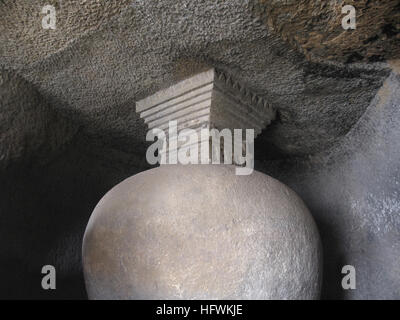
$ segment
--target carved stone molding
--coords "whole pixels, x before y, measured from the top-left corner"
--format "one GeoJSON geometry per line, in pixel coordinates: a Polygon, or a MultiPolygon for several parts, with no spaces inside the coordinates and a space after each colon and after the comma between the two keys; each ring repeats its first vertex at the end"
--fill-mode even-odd
{"type": "Polygon", "coordinates": [[[210,69],[182,81],[168,88],[159,91],[152,95],[136,102],[136,110],[144,120],[150,129],[158,128],[164,130],[168,138],[168,127],[170,121],[177,121],[178,132],[184,129],[192,129],[199,131],[203,128],[223,130],[221,129],[254,129],[254,136],[260,134],[263,129],[268,126],[275,117],[276,113],[272,105],[246,88],[228,75],[214,69],[210,69]]]}

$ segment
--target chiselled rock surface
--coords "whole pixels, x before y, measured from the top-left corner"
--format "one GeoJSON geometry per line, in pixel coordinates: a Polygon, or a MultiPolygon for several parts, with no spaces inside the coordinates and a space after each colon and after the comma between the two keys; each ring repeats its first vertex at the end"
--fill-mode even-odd
{"type": "Polygon", "coordinates": [[[362,0],[335,0],[331,1],[321,0],[250,0],[253,14],[267,25],[270,31],[278,35],[304,54],[310,59],[323,59],[343,62],[366,61],[374,62],[389,59],[400,58],[400,4],[398,0],[382,0],[378,1],[362,0]],[[356,13],[356,30],[346,30],[342,28],[342,19],[347,15],[342,13],[342,8],[346,5],[353,5],[356,13]]]}
{"type": "Polygon", "coordinates": [[[317,222],[322,240],[324,252],[324,262],[323,299],[400,299],[400,141],[400,61],[392,61],[394,70],[369,106],[365,114],[338,147],[309,158],[296,158],[256,163],[256,169],[277,178],[295,190],[307,204],[317,222]],[[356,290],[343,290],[341,285],[342,275],[339,270],[346,264],[356,267],[356,290]]]}
{"type": "Polygon", "coordinates": [[[322,274],[320,240],[315,224],[307,208],[296,194],[277,180],[258,172],[248,176],[236,176],[234,166],[212,165],[201,165],[187,166],[176,165],[161,167],[140,173],[122,182],[105,195],[93,212],[85,233],[83,249],[83,260],[85,279],[89,298],[94,299],[315,299],[319,297],[322,274]]]}
{"type": "MultiPolygon", "coordinates": [[[[253,9],[252,2],[240,0],[214,0],[194,1],[190,0],[136,1],[88,1],[55,2],[57,13],[57,28],[53,30],[41,30],[42,8],[46,1],[8,1],[0,2],[1,19],[0,24],[0,65],[15,70],[35,86],[39,93],[54,107],[71,116],[71,120],[97,139],[115,141],[115,148],[126,150],[127,140],[132,144],[143,143],[146,128],[134,114],[135,102],[199,72],[215,67],[229,74],[252,92],[276,106],[278,118],[259,139],[275,146],[284,154],[311,154],[327,148],[344,136],[360,117],[388,74],[385,64],[368,65],[362,64],[345,65],[322,62],[311,62],[296,48],[286,42],[280,32],[274,32],[253,9]],[[22,25],[15,21],[25,21],[22,25]]],[[[289,15],[282,18],[289,29],[294,18],[289,15]]],[[[305,28],[295,23],[295,33],[305,28]]],[[[312,25],[319,22],[311,20],[312,25]]]]}
{"type": "Polygon", "coordinates": [[[2,18],[0,22],[0,40],[2,44],[0,47],[0,55],[5,63],[11,66],[19,68],[32,63],[38,62],[52,54],[67,47],[78,38],[100,29],[105,25],[114,17],[122,13],[132,0],[109,0],[105,1],[91,0],[70,0],[66,1],[54,0],[21,0],[17,1],[9,0],[3,0],[0,4],[0,15],[2,18]],[[46,16],[42,12],[42,8],[47,5],[53,5],[56,11],[56,28],[53,30],[47,30],[42,28],[42,19],[46,16]]]}
{"type": "Polygon", "coordinates": [[[33,86],[17,75],[6,70],[0,69],[0,170],[15,162],[23,162],[27,163],[34,162],[45,163],[51,160],[56,153],[75,135],[78,129],[76,125],[70,122],[64,117],[54,111],[33,86]]]}

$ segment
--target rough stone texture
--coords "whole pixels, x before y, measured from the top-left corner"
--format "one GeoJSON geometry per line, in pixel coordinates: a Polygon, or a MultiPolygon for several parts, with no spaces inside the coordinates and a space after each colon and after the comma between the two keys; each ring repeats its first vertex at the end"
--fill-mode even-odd
{"type": "Polygon", "coordinates": [[[33,87],[23,79],[5,70],[0,70],[0,169],[4,169],[16,162],[30,163],[39,161],[43,164],[50,161],[59,151],[76,133],[78,129],[77,126],[55,112],[33,87]]]}
{"type": "Polygon", "coordinates": [[[331,60],[343,62],[366,61],[374,62],[389,59],[400,58],[400,4],[398,0],[381,0],[377,1],[365,0],[332,0],[328,1],[324,0],[251,0],[253,14],[266,24],[271,32],[279,35],[294,47],[302,52],[311,60],[331,60]],[[341,21],[346,14],[342,14],[342,8],[346,5],[353,5],[356,10],[356,30],[344,30],[341,21]]]}
{"type": "Polygon", "coordinates": [[[143,172],[125,180],[105,195],[96,207],[89,221],[85,234],[83,246],[83,265],[89,298],[94,299],[317,299],[320,293],[321,265],[321,255],[318,231],[308,210],[297,195],[277,180],[257,172],[249,176],[235,176],[235,166],[211,165],[175,165],[161,167],[143,172]]]}
{"type": "Polygon", "coordinates": [[[0,15],[2,18],[0,22],[0,55],[4,64],[19,68],[41,60],[56,52],[64,49],[72,42],[76,39],[99,29],[110,21],[111,18],[121,13],[129,4],[131,0],[109,0],[105,1],[93,0],[23,0],[16,1],[11,0],[2,0],[0,4],[0,15]],[[42,8],[46,5],[53,5],[56,10],[56,19],[57,21],[55,30],[47,30],[42,28],[42,18],[46,15],[42,13],[42,8]]]}
{"type": "MultiPolygon", "coordinates": [[[[278,113],[278,120],[264,138],[286,154],[310,154],[324,149],[334,143],[349,130],[360,117],[389,72],[384,64],[367,65],[363,64],[342,65],[322,62],[310,62],[276,35],[270,32],[264,24],[254,18],[252,7],[249,3],[241,0],[231,0],[217,1],[166,0],[161,1],[134,1],[117,15],[107,18],[108,22],[88,32],[82,27],[74,39],[61,48],[51,45],[54,39],[64,39],[55,34],[53,40],[52,31],[26,32],[7,21],[2,24],[4,37],[1,42],[0,64],[12,68],[34,85],[41,94],[53,107],[71,115],[72,120],[96,137],[103,137],[117,126],[122,135],[136,142],[145,129],[134,117],[132,111],[136,101],[194,74],[212,67],[216,67],[230,74],[247,88],[276,106],[278,113]],[[41,54],[35,59],[21,58],[22,52],[29,52],[30,44],[41,54]],[[36,43],[43,33],[43,43],[36,43]],[[14,39],[15,32],[19,35],[17,44],[14,39]],[[131,108],[120,108],[129,104],[131,108]],[[43,47],[48,48],[41,53],[43,47]]],[[[73,17],[79,21],[72,23],[63,22],[56,31],[68,35],[71,29],[84,25],[89,18],[76,13],[73,17]]],[[[9,14],[6,3],[1,5],[7,18],[9,14]]],[[[103,9],[93,9],[93,16],[100,15],[103,9]]],[[[60,8],[60,23],[64,11],[60,8]]]]}
{"type": "MultiPolygon", "coordinates": [[[[313,215],[320,231],[324,248],[324,265],[323,298],[328,299],[400,299],[400,122],[400,61],[392,62],[393,68],[399,70],[390,75],[360,120],[340,144],[327,151],[311,157],[256,162],[256,169],[275,177],[294,189],[306,203],[313,215]],[[343,290],[341,286],[341,268],[348,263],[356,268],[356,290],[343,290]]],[[[262,145],[256,146],[256,159],[262,158],[262,145]]]]}

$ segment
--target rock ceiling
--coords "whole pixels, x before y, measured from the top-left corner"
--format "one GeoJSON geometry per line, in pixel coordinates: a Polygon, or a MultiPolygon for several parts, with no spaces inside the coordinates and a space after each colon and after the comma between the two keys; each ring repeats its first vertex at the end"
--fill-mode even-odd
{"type": "Polygon", "coordinates": [[[213,66],[229,74],[275,106],[278,111],[278,118],[256,141],[267,154],[270,147],[282,155],[307,155],[326,149],[343,137],[363,113],[387,76],[390,69],[385,60],[399,58],[399,1],[359,1],[356,6],[360,13],[357,30],[344,31],[340,23],[342,1],[314,1],[216,0],[112,1],[16,1],[6,0],[0,2],[0,45],[1,89],[0,114],[1,138],[8,156],[35,150],[34,146],[26,147],[18,133],[34,138],[31,143],[40,146],[49,139],[56,146],[80,131],[95,139],[108,139],[117,148],[126,149],[127,140],[134,146],[143,145],[146,127],[135,112],[136,101],[189,76],[213,66]],[[55,30],[44,30],[41,26],[41,8],[46,4],[53,4],[57,12],[57,26],[55,30]],[[6,125],[11,119],[20,130],[13,129],[6,125]],[[23,128],[29,121],[34,122],[29,130],[23,128]]]}

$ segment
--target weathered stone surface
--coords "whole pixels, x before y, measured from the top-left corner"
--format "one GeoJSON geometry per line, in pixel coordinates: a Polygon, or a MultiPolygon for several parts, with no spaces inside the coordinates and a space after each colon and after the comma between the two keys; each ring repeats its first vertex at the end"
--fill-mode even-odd
{"type": "Polygon", "coordinates": [[[78,38],[100,29],[106,24],[115,16],[121,14],[128,6],[131,0],[109,0],[105,1],[91,0],[70,0],[66,1],[52,0],[21,0],[17,1],[9,0],[3,0],[0,4],[0,15],[2,18],[0,22],[0,54],[5,64],[15,67],[23,67],[29,64],[37,62],[60,50],[63,50],[78,38]],[[47,30],[42,28],[42,19],[46,15],[42,13],[42,8],[46,5],[52,5],[56,10],[56,29],[52,30],[47,30]]]}
{"type": "Polygon", "coordinates": [[[174,165],[161,167],[140,173],[122,182],[105,195],[96,207],[86,229],[83,247],[83,265],[88,294],[90,299],[314,299],[319,297],[321,276],[321,252],[318,232],[312,218],[304,204],[295,193],[273,178],[257,172],[249,176],[236,177],[234,166],[212,165],[200,165],[188,166],[174,165]]]}
{"type": "Polygon", "coordinates": [[[0,169],[6,168],[7,166],[16,162],[22,162],[29,163],[34,162],[45,163],[51,160],[59,151],[77,132],[77,126],[55,112],[31,84],[15,74],[6,70],[0,69],[0,169]]]}
{"type": "Polygon", "coordinates": [[[343,62],[366,61],[374,62],[389,59],[400,58],[400,4],[398,0],[382,0],[378,1],[362,0],[335,0],[331,1],[321,0],[251,0],[251,7],[254,15],[259,18],[268,26],[270,31],[281,37],[312,60],[330,60],[343,62]],[[356,30],[343,30],[341,20],[346,15],[342,13],[342,8],[346,5],[353,5],[356,10],[356,30]]]}
{"type": "Polygon", "coordinates": [[[280,180],[295,190],[306,203],[317,223],[323,243],[324,261],[323,299],[400,299],[400,113],[400,61],[392,61],[394,71],[386,81],[360,120],[338,146],[314,156],[304,158],[300,157],[263,162],[256,161],[255,168],[280,180]],[[341,283],[342,279],[341,268],[349,264],[356,268],[356,290],[343,290],[341,283]]]}
{"type": "MultiPolygon", "coordinates": [[[[277,120],[260,139],[275,146],[284,154],[310,154],[323,150],[335,143],[356,123],[388,74],[387,67],[383,64],[368,65],[360,64],[343,65],[321,62],[311,63],[261,22],[256,20],[249,2],[238,0],[206,0],[202,1],[180,0],[164,0],[160,1],[133,1],[120,12],[112,17],[97,4],[85,6],[93,2],[86,1],[84,6],[72,3],[70,8],[65,1],[59,11],[59,27],[55,31],[39,30],[41,22],[40,8],[25,7],[17,1],[8,12],[9,2],[0,3],[5,19],[1,21],[1,27],[0,64],[16,70],[37,88],[40,94],[55,108],[71,114],[71,119],[96,139],[124,140],[115,147],[126,150],[126,139],[137,145],[142,143],[146,128],[133,114],[135,102],[194,74],[215,67],[229,74],[251,91],[276,106],[278,113],[277,120]],[[26,32],[24,25],[34,25],[36,32],[26,32]],[[20,21],[26,19],[30,21],[16,27],[14,21],[20,21]],[[86,23],[97,26],[89,30],[85,28],[86,23]],[[91,19],[98,15],[99,27],[91,19]],[[38,17],[26,16],[28,12],[38,17]],[[53,44],[57,39],[61,46],[53,44]],[[69,37],[64,41],[63,34],[69,37]]],[[[114,8],[109,12],[119,12],[114,8]]]]}

